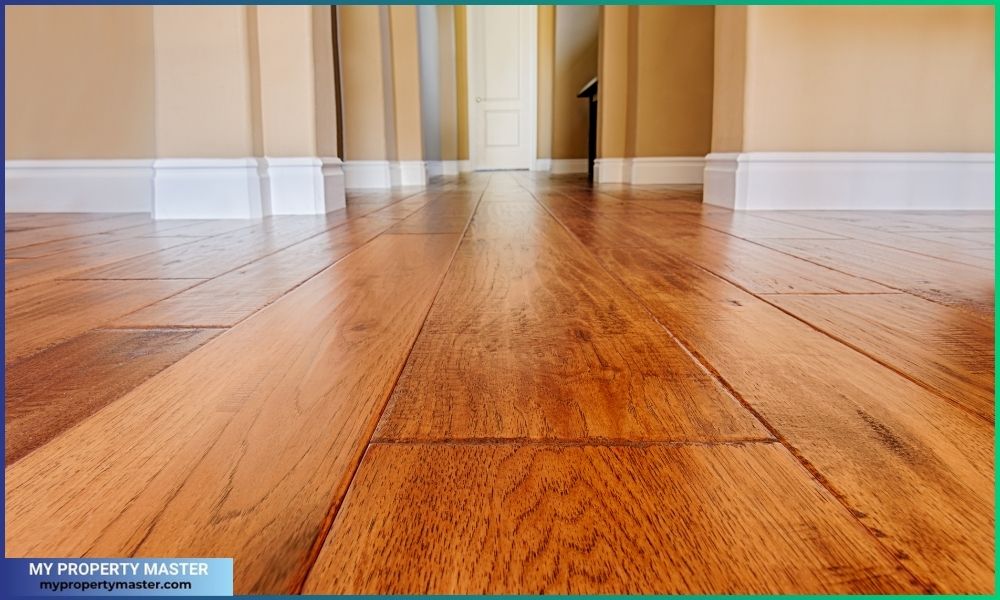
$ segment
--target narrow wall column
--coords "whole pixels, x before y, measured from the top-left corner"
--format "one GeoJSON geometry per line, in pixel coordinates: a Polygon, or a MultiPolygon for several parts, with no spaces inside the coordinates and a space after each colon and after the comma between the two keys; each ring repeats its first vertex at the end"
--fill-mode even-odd
{"type": "Polygon", "coordinates": [[[599,54],[599,128],[597,178],[599,182],[626,182],[636,184],[671,183],[701,183],[705,155],[711,147],[714,7],[653,6],[629,7],[604,7],[601,19],[601,37],[599,54]]]}
{"type": "Polygon", "coordinates": [[[251,92],[251,70],[247,31],[247,8],[239,6],[154,6],[155,105],[156,159],[154,165],[154,215],[159,218],[261,217],[264,213],[254,151],[254,129],[251,92]]]}
{"type": "Polygon", "coordinates": [[[392,81],[391,107],[395,129],[394,144],[394,153],[395,160],[391,166],[391,179],[394,186],[426,186],[427,178],[426,168],[423,158],[419,49],[417,10],[416,6],[393,5],[388,7],[389,29],[391,51],[389,56],[391,67],[389,71],[392,81]]]}
{"type": "Polygon", "coordinates": [[[387,188],[397,185],[426,185],[426,169],[423,161],[417,16],[416,7],[338,6],[338,14],[344,114],[345,173],[347,188],[387,188]]]}
{"type": "Polygon", "coordinates": [[[251,63],[257,63],[253,93],[253,108],[259,134],[255,138],[255,155],[262,157],[263,192],[271,214],[321,214],[345,206],[344,183],[340,159],[336,155],[336,118],[332,23],[329,7],[291,6],[250,6],[251,63]]]}
{"type": "Polygon", "coordinates": [[[332,59],[332,36],[329,14],[319,7],[166,6],[153,9],[156,92],[156,159],[154,165],[154,215],[158,218],[255,218],[273,214],[321,214],[345,206],[342,179],[335,148],[336,135],[332,59]]]}

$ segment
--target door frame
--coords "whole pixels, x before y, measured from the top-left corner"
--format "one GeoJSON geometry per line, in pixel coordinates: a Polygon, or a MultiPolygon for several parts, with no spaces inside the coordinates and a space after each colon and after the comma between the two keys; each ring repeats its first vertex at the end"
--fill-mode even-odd
{"type": "MultiPolygon", "coordinates": [[[[528,11],[529,35],[528,69],[529,81],[528,91],[529,103],[528,115],[529,119],[529,136],[530,152],[529,171],[537,171],[538,155],[538,80],[538,5],[517,5],[520,11],[528,11]]],[[[477,144],[473,141],[478,139],[479,129],[479,120],[475,116],[475,98],[472,88],[474,77],[475,61],[472,60],[474,43],[474,29],[472,25],[473,10],[481,9],[483,5],[472,4],[466,7],[466,66],[469,163],[473,171],[478,170],[477,144]]]]}

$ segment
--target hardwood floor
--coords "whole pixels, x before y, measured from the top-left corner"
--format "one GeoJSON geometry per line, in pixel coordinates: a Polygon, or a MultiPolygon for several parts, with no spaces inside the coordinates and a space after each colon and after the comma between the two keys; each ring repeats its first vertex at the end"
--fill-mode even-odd
{"type": "Polygon", "coordinates": [[[146,215],[8,214],[6,221],[6,546],[8,556],[234,556],[236,593],[991,593],[994,585],[994,297],[992,212],[732,212],[703,204],[692,186],[588,187],[580,178],[494,173],[442,179],[419,191],[351,193],[347,208],[323,217],[273,217],[258,221],[151,221],[146,215]]]}

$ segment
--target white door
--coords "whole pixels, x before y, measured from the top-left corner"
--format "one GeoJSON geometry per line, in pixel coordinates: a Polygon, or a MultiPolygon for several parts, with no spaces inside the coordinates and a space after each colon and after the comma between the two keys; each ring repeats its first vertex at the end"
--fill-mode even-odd
{"type": "Polygon", "coordinates": [[[490,6],[472,5],[467,7],[469,40],[470,158],[475,170],[530,169],[535,155],[535,75],[537,6],[490,6]]]}

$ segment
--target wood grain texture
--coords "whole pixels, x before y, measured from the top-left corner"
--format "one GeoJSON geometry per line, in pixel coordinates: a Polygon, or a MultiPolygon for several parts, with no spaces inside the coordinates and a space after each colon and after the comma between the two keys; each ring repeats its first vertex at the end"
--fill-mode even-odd
{"type": "Polygon", "coordinates": [[[993,588],[994,550],[993,525],[994,497],[993,427],[979,418],[719,278],[686,263],[654,251],[629,249],[602,251],[602,259],[684,343],[706,361],[830,487],[910,570],[939,591],[985,593],[993,588]]]}
{"type": "Polygon", "coordinates": [[[37,258],[102,245],[127,239],[142,237],[200,238],[213,236],[252,226],[255,222],[248,220],[168,220],[154,222],[101,233],[34,244],[8,250],[4,255],[8,258],[37,258]]]}
{"type": "Polygon", "coordinates": [[[755,293],[877,293],[894,291],[885,286],[840,272],[734,236],[697,225],[676,215],[631,213],[592,205],[558,203],[549,197],[541,202],[589,248],[613,248],[630,247],[663,248],[682,255],[693,262],[755,293]]]}
{"type": "MultiPolygon", "coordinates": [[[[81,279],[133,279],[212,278],[241,267],[284,248],[319,234],[344,222],[344,217],[302,216],[269,217],[255,226],[200,240],[184,238],[188,243],[179,247],[127,260],[122,260],[102,268],[93,269],[77,275],[81,279]]],[[[165,238],[148,238],[154,241],[165,238]]]]}
{"type": "Polygon", "coordinates": [[[238,593],[292,593],[306,591],[385,592],[992,592],[994,584],[993,269],[993,212],[811,211],[736,213],[701,204],[696,186],[588,186],[581,176],[476,173],[435,180],[421,191],[350,192],[346,208],[321,217],[276,217],[241,222],[155,221],[133,215],[7,215],[6,226],[19,240],[4,261],[23,287],[6,293],[9,429],[23,454],[6,469],[6,537],[9,556],[234,556],[238,593]],[[211,333],[186,328],[208,325],[230,327],[199,347],[211,333]]]}
{"type": "Polygon", "coordinates": [[[267,256],[119,319],[111,326],[122,327],[182,326],[189,327],[230,327],[254,313],[358,248],[387,228],[381,221],[363,217],[342,226],[325,232],[267,256]]]}
{"type": "Polygon", "coordinates": [[[66,225],[85,222],[118,217],[122,215],[114,213],[14,213],[6,212],[5,217],[5,230],[23,230],[66,225]]]}
{"type": "Polygon", "coordinates": [[[994,276],[992,270],[976,268],[857,240],[771,240],[759,242],[770,247],[816,263],[877,282],[949,306],[958,307],[984,317],[990,317],[994,312],[994,276]]]}
{"type": "Polygon", "coordinates": [[[106,218],[66,223],[57,225],[7,233],[5,237],[5,248],[8,249],[57,240],[111,231],[151,222],[151,217],[147,214],[124,214],[110,216],[106,218]]]}
{"type": "Polygon", "coordinates": [[[195,285],[199,280],[147,281],[62,281],[46,283],[6,294],[5,319],[5,357],[8,364],[17,359],[28,356],[47,347],[108,323],[124,315],[195,285]]]}
{"type": "Polygon", "coordinates": [[[443,445],[374,445],[370,448],[305,587],[305,593],[392,594],[517,593],[608,594],[831,593],[874,593],[920,591],[896,562],[782,447],[770,443],[733,446],[566,447],[551,446],[443,445]]]}
{"type": "Polygon", "coordinates": [[[690,440],[765,438],[768,433],[668,336],[638,303],[564,232],[545,243],[463,242],[391,398],[375,439],[461,439],[478,438],[690,440]]]}
{"type": "MultiPolygon", "coordinates": [[[[125,239],[105,244],[81,248],[31,260],[8,263],[5,272],[6,293],[56,279],[88,277],[91,270],[136,257],[144,257],[135,260],[150,260],[172,249],[180,250],[184,245],[192,243],[197,238],[179,237],[142,237],[125,239]]],[[[177,273],[177,278],[197,278],[187,273],[177,273]]],[[[137,279],[150,279],[146,277],[130,277],[137,279]]]]}
{"type": "Polygon", "coordinates": [[[31,357],[6,366],[5,396],[6,408],[6,443],[5,464],[9,465],[126,393],[139,384],[189,353],[216,335],[220,330],[193,329],[177,330],[103,330],[91,331],[38,353],[31,357]]]}
{"type": "Polygon", "coordinates": [[[716,230],[738,237],[750,240],[772,238],[803,238],[807,239],[840,238],[845,236],[830,233],[814,228],[810,228],[776,221],[751,215],[744,212],[724,212],[722,213],[708,213],[692,216],[691,220],[701,226],[716,230]]]}
{"type": "Polygon", "coordinates": [[[905,294],[862,296],[773,296],[770,301],[809,323],[897,370],[928,388],[992,422],[994,414],[994,347],[993,322],[962,311],[905,294]]]}
{"type": "MultiPolygon", "coordinates": [[[[939,230],[931,232],[919,231],[902,231],[886,230],[893,221],[887,221],[885,216],[872,215],[868,218],[882,226],[876,226],[865,219],[859,217],[851,220],[824,218],[824,213],[815,211],[802,213],[778,211],[763,211],[761,217],[773,222],[801,224],[812,229],[832,232],[840,236],[864,241],[879,246],[885,246],[938,259],[992,270],[993,264],[992,253],[987,256],[980,256],[975,251],[977,247],[963,246],[941,236],[950,234],[956,235],[964,232],[960,231],[939,230]]],[[[974,231],[966,233],[993,235],[993,231],[974,231]]]]}
{"type": "Polygon", "coordinates": [[[399,234],[463,233],[472,214],[478,202],[480,194],[476,193],[445,193],[436,198],[391,228],[388,233],[399,234]]]}
{"type": "Polygon", "coordinates": [[[379,238],[151,379],[95,415],[7,468],[7,556],[231,556],[236,559],[235,590],[239,593],[293,591],[304,576],[311,547],[324,528],[329,509],[343,493],[458,242],[458,235],[398,235],[379,238]]]}

